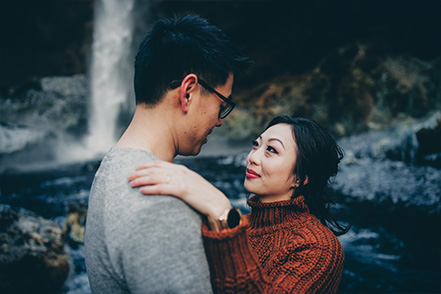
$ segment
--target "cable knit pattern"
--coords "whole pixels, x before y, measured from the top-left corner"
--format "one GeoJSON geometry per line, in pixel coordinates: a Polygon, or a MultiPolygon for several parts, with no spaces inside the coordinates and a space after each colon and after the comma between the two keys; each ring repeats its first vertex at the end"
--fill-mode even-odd
{"type": "Polygon", "coordinates": [[[243,216],[243,221],[241,225],[233,229],[220,232],[212,232],[204,225],[202,229],[212,278],[212,283],[215,293],[336,293],[342,274],[344,256],[341,244],[332,232],[318,221],[309,211],[302,195],[292,200],[269,203],[261,203],[255,195],[248,202],[252,209],[251,215],[243,216]]]}

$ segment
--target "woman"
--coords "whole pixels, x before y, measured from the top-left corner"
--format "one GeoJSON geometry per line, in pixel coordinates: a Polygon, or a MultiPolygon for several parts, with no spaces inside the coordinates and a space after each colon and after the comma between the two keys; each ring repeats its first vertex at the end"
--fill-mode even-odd
{"type": "Polygon", "coordinates": [[[140,187],[143,194],[169,194],[180,198],[207,217],[208,222],[201,227],[211,272],[214,293],[336,293],[341,277],[344,257],[342,247],[336,236],[347,232],[348,228],[344,228],[337,223],[329,212],[330,199],[323,193],[330,177],[336,175],[339,163],[343,156],[342,151],[333,138],[315,122],[309,119],[281,116],[273,119],[265,130],[253,143],[253,147],[247,158],[246,178],[244,184],[247,191],[256,195],[247,200],[252,209],[250,215],[240,217],[236,210],[232,208],[226,196],[199,175],[183,166],[162,162],[158,162],[142,166],[129,179],[133,187],[140,187]]]}

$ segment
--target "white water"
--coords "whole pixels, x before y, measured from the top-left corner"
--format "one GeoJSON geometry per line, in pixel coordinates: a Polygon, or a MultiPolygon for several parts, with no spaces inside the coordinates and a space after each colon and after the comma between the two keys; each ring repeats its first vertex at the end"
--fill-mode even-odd
{"type": "Polygon", "coordinates": [[[92,49],[91,82],[91,101],[89,119],[89,134],[85,143],[88,149],[97,154],[106,152],[116,141],[119,136],[118,129],[119,115],[122,110],[129,111],[134,107],[132,82],[133,78],[132,40],[133,36],[133,16],[134,0],[96,0],[94,28],[94,37],[92,49]]]}
{"type": "Polygon", "coordinates": [[[142,11],[135,11],[135,0],[97,0],[95,4],[94,29],[89,78],[89,86],[84,84],[83,77],[47,77],[42,80],[42,91],[33,91],[36,101],[49,101],[49,108],[27,112],[17,121],[24,122],[24,118],[28,118],[29,131],[25,128],[4,127],[0,128],[0,170],[10,167],[27,170],[36,170],[56,167],[61,164],[66,164],[100,158],[116,142],[125,126],[121,122],[121,113],[125,121],[134,109],[133,73],[134,49],[133,43],[135,27],[140,28],[140,17],[145,20],[149,5],[141,5],[142,11]],[[91,96],[88,108],[88,134],[82,139],[65,131],[67,127],[74,126],[78,123],[79,116],[73,115],[62,115],[62,112],[71,110],[66,105],[80,105],[81,101],[74,103],[68,99],[82,99],[86,96],[91,96]],[[66,100],[56,99],[51,95],[66,95],[66,100]],[[43,92],[51,93],[48,100],[43,92]],[[44,117],[39,117],[42,110],[44,117]],[[2,153],[9,155],[1,157],[2,153]]]}

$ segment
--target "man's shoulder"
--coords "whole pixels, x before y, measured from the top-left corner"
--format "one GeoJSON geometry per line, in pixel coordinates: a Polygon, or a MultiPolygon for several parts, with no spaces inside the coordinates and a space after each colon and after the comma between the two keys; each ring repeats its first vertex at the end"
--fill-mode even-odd
{"type": "Polygon", "coordinates": [[[132,148],[116,148],[114,147],[105,154],[95,175],[94,184],[98,184],[102,189],[102,185],[111,186],[119,185],[127,182],[127,177],[135,172],[136,168],[142,164],[153,161],[160,160],[149,152],[145,150],[132,148]]]}
{"type": "Polygon", "coordinates": [[[113,147],[106,153],[100,165],[100,169],[110,169],[113,167],[117,167],[121,168],[126,167],[131,168],[136,167],[143,163],[152,161],[159,160],[159,159],[149,152],[145,150],[136,148],[125,148],[113,147]]]}
{"type": "MultiPolygon", "coordinates": [[[[186,229],[195,226],[199,229],[201,222],[200,215],[181,200],[172,196],[158,195],[143,195],[138,188],[133,188],[129,185],[128,176],[132,174],[139,165],[159,159],[149,152],[141,149],[131,148],[114,148],[105,154],[100,167],[96,174],[91,191],[91,198],[99,200],[94,204],[100,206],[108,220],[116,221],[123,226],[140,226],[141,229],[143,223],[156,224],[155,226],[164,226],[164,223],[179,227],[186,227],[186,229]]],[[[94,205],[91,201],[89,204],[94,205]]]]}
{"type": "Polygon", "coordinates": [[[128,207],[140,205],[142,195],[138,189],[134,189],[129,185],[128,176],[134,172],[139,165],[157,159],[150,153],[144,150],[129,148],[112,148],[106,154],[101,162],[100,166],[95,175],[90,192],[89,199],[89,210],[94,211],[108,212],[116,210],[116,212],[129,210],[128,207]]]}

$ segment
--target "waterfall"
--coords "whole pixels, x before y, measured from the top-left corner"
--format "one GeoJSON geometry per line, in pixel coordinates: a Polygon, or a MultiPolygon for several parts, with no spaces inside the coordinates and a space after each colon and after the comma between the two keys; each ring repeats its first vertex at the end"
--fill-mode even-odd
{"type": "Polygon", "coordinates": [[[104,153],[115,143],[120,134],[119,123],[121,111],[128,111],[134,105],[132,81],[133,73],[132,43],[133,35],[133,16],[134,0],[96,0],[92,54],[92,61],[90,73],[91,83],[91,101],[89,119],[89,134],[86,140],[87,147],[96,153],[104,153]]]}

